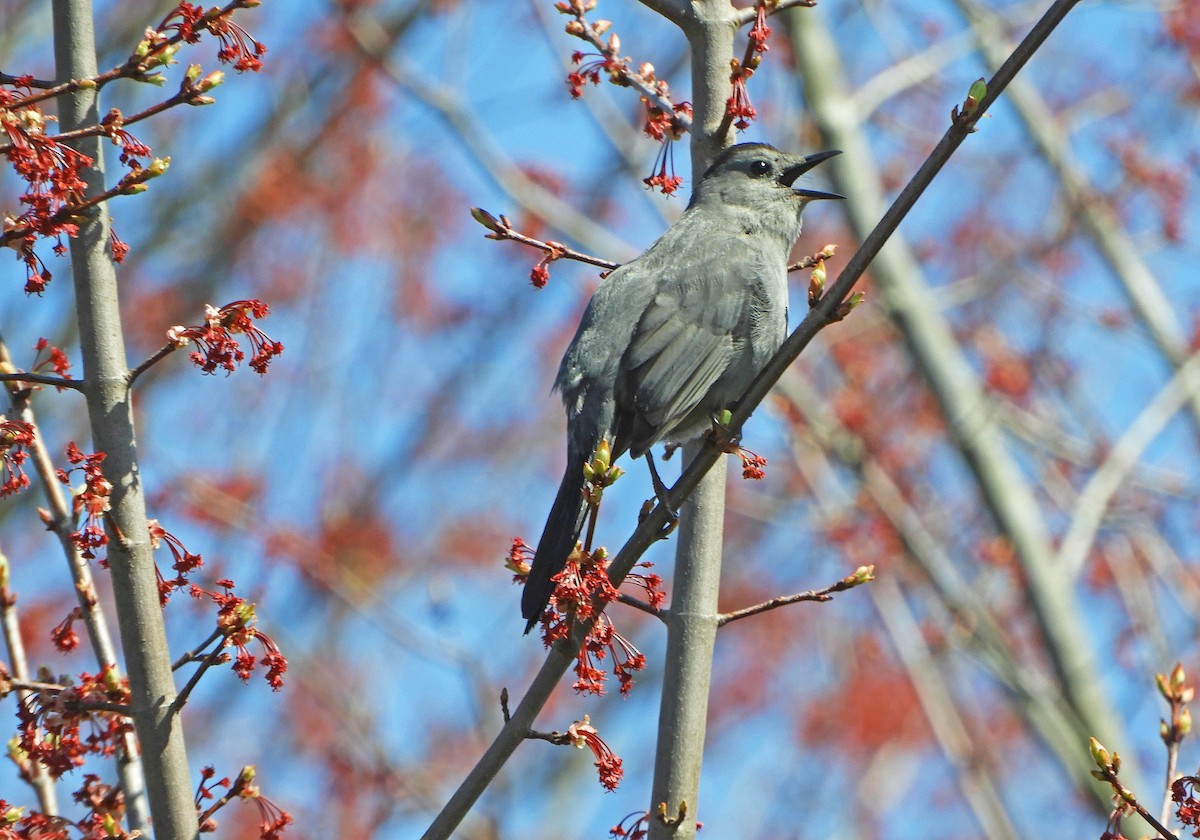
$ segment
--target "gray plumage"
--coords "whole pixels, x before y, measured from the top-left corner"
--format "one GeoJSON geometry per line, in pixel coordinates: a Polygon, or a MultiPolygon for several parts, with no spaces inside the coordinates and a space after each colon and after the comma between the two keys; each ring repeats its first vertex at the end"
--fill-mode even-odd
{"type": "Polygon", "coordinates": [[[583,465],[604,437],[610,440],[614,460],[626,452],[638,458],[658,442],[683,443],[708,430],[716,413],[732,405],[783,342],[787,324],[787,257],[801,229],[801,212],[809,200],[842,196],[792,187],[796,178],[837,151],[802,157],[785,154],[765,144],[749,143],[731,147],[719,155],[696,186],[689,205],[678,221],[641,255],[613,272],[595,292],[560,366],[555,385],[562,395],[568,422],[567,467],[538,546],[521,601],[527,634],[542,616],[554,588],[550,578],[563,568],[585,522],[583,465]]]}

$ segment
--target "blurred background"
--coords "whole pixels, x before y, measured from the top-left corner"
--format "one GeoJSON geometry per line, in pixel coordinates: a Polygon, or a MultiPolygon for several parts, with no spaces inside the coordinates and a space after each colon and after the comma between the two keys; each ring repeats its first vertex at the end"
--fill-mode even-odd
{"type": "MultiPolygon", "coordinates": [[[[747,426],[743,443],[769,460],[763,482],[730,471],[723,610],[830,583],[869,563],[879,580],[824,604],[802,604],[730,625],[720,634],[699,818],[712,838],[1100,837],[1108,809],[1103,787],[1089,778],[1088,735],[1123,754],[1123,774],[1158,814],[1165,762],[1154,673],[1198,668],[1200,362],[1196,176],[1200,143],[1200,4],[1131,0],[1078,6],[945,169],[862,284],[867,302],[818,338],[747,426]]],[[[176,353],[139,381],[137,423],[151,514],[205,561],[200,581],[233,578],[291,662],[283,691],[218,670],[207,676],[185,714],[190,761],[227,776],[256,763],[263,792],[295,817],[290,837],[419,837],[501,724],[500,688],[518,699],[543,658],[540,641],[520,634],[519,591],[502,565],[513,536],[536,541],[562,470],[565,420],[550,383],[598,272],[561,260],[541,291],[528,282],[537,252],[484,239],[468,208],[507,214],[521,231],[619,261],[641,251],[683,210],[691,183],[685,139],[674,158],[685,187],[672,199],[644,188],[657,152],[632,91],[601,85],[573,102],[565,80],[575,41],[549,0],[384,0],[340,3],[269,0],[235,18],[269,48],[261,74],[229,74],[212,107],[174,109],[132,131],[173,164],[146,194],[109,203],[116,231],[132,248],[120,276],[131,366],[163,346],[167,327],[201,323],[204,305],[260,297],[273,309],[261,326],[287,349],[266,374],[203,375],[176,353]]],[[[847,153],[811,179],[851,198],[809,208],[797,256],[837,243],[831,279],[940,137],[973,79],[989,75],[1049,3],[964,0],[827,1],[773,17],[769,52],[748,86],[759,119],[740,136],[800,153],[839,147],[847,153]]],[[[664,636],[656,621],[616,606],[613,620],[649,659],[630,697],[575,697],[566,681],[538,725],[561,731],[586,713],[624,762],[625,782],[611,795],[599,788],[590,754],[530,741],[517,752],[459,832],[463,838],[601,837],[626,814],[647,808],[664,636]]],[[[56,653],[48,632],[75,604],[59,548],[36,518],[37,488],[0,503],[0,532],[33,661],[65,674],[95,670],[85,651],[56,653]]],[[[78,362],[68,260],[41,253],[56,277],[41,299],[24,296],[22,264],[0,260],[0,331],[22,366],[44,336],[78,362]]],[[[633,66],[649,60],[678,101],[688,98],[687,45],[674,27],[634,0],[602,0],[592,17],[610,19],[633,66]]],[[[49,11],[40,1],[0,0],[0,71],[53,77],[49,11]]],[[[99,0],[100,68],[118,65],[170,3],[99,0]]],[[[652,490],[638,462],[606,497],[597,542],[619,548],[652,490]]],[[[82,397],[45,391],[34,403],[57,457],[70,439],[89,451],[82,397]]],[[[174,651],[196,646],[211,630],[211,607],[177,595],[166,612],[174,651]]],[[[105,88],[103,105],[132,113],[159,100],[159,89],[125,83],[105,88]]],[[[220,836],[253,836],[253,808],[224,810],[220,836]]],[[[182,50],[167,90],[190,61],[217,68],[209,42],[182,50]]],[[[33,801],[13,773],[3,773],[0,799],[33,801]]],[[[793,325],[803,316],[807,273],[793,275],[793,325]]],[[[19,185],[0,174],[0,207],[13,210],[19,185]]],[[[647,555],[669,579],[673,542],[647,555]]],[[[1194,773],[1200,752],[1184,742],[1179,769],[1194,773]]],[[[11,696],[0,711],[15,729],[11,696]]]]}

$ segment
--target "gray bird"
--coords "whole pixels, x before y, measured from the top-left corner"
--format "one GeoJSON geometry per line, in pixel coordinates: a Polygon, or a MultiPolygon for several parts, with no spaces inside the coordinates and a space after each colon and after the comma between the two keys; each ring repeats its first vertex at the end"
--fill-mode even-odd
{"type": "Polygon", "coordinates": [[[609,438],[613,460],[628,451],[633,458],[646,455],[660,498],[664,496],[649,450],[656,442],[681,443],[702,435],[719,412],[733,404],[784,341],[787,322],[787,258],[801,230],[801,212],[811,199],[842,199],[841,195],[792,187],[797,178],[838,151],[828,151],[804,157],[788,155],[766,144],[746,143],[723,150],[696,185],[686,211],[647,251],[614,271],[597,289],[561,362],[554,387],[562,393],[568,421],[566,469],[536,551],[521,601],[527,634],[540,619],[555,588],[550,578],[562,570],[577,541],[586,518],[583,466],[603,438],[609,438]]]}

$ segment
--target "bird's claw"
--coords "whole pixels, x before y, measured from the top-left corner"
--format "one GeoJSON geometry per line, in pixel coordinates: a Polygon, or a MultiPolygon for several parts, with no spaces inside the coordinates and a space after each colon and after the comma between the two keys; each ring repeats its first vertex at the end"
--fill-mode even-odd
{"type": "Polygon", "coordinates": [[[728,454],[735,454],[740,448],[740,436],[733,433],[728,424],[730,411],[726,410],[717,415],[712,415],[712,426],[705,434],[724,452],[728,454]]]}
{"type": "MultiPolygon", "coordinates": [[[[669,496],[669,490],[658,474],[651,451],[647,450],[645,454],[656,496],[665,509],[671,522],[671,531],[679,520],[679,512],[672,506],[669,496]]],[[[666,533],[670,533],[669,529],[666,533]]]]}

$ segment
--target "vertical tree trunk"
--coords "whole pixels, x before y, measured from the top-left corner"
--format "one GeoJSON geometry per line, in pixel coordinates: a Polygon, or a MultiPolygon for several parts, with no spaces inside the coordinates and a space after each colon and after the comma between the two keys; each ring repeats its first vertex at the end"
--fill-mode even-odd
{"type": "MultiPolygon", "coordinates": [[[[95,449],[106,454],[102,472],[113,486],[107,523],[109,559],[123,651],[131,689],[132,716],[141,746],[154,831],[161,839],[184,840],[199,835],[181,724],[171,705],[176,695],[159,597],[137,461],[131,401],[115,270],[109,255],[109,228],[104,208],[90,208],[80,224],[79,235],[70,243],[87,404],[95,449]]],[[[91,0],[53,0],[57,74],[64,81],[97,73],[91,0]]],[[[83,90],[60,97],[60,121],[65,132],[99,121],[96,91],[83,90]]],[[[103,191],[102,138],[84,138],[75,147],[95,160],[95,167],[86,171],[89,195],[103,191]]]]}

